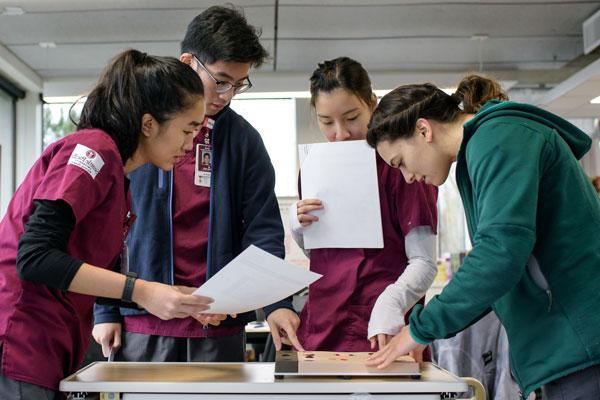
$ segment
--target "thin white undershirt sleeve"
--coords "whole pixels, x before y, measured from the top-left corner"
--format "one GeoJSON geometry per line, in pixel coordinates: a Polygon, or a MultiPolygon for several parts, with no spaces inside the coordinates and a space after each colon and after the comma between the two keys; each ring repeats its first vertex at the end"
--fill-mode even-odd
{"type": "Polygon", "coordinates": [[[310,258],[310,250],[304,249],[303,232],[303,227],[298,219],[297,212],[297,206],[298,200],[290,205],[289,210],[289,219],[291,234],[293,239],[297,244],[303,251],[306,257],[310,258]]]}
{"type": "Polygon", "coordinates": [[[405,238],[405,249],[408,260],[408,264],[405,270],[399,277],[395,283],[389,285],[378,298],[372,311],[368,327],[368,339],[380,333],[392,335],[398,334],[404,325],[404,316],[408,311],[426,292],[431,285],[437,273],[437,267],[435,261],[435,236],[430,226],[419,226],[412,229],[405,238]]]}

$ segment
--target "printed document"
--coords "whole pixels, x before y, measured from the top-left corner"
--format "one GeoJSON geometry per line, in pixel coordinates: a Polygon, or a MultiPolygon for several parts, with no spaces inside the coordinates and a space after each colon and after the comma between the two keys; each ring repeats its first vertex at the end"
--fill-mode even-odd
{"type": "Polygon", "coordinates": [[[304,249],[331,248],[383,248],[383,237],[375,150],[364,141],[348,141],[299,145],[299,156],[301,168],[301,186],[303,199],[318,199],[322,201],[324,208],[310,213],[320,219],[303,229],[304,249]]]}
{"type": "Polygon", "coordinates": [[[264,251],[255,246],[251,245],[193,293],[198,295],[211,297],[214,301],[207,312],[218,314],[237,314],[261,308],[281,300],[301,290],[321,277],[321,275],[291,264],[264,251]]]}

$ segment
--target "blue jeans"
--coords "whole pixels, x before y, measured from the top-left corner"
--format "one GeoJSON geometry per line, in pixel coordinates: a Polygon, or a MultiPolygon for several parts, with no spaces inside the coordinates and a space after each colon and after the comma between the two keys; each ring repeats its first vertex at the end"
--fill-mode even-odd
{"type": "Polygon", "coordinates": [[[542,386],[542,400],[593,400],[600,399],[600,365],[595,365],[558,379],[542,386]]]}

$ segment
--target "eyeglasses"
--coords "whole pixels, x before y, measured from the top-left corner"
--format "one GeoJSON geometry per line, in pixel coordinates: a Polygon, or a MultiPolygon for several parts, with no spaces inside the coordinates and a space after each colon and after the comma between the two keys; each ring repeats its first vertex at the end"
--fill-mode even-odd
{"type": "Polygon", "coordinates": [[[232,82],[218,80],[213,76],[198,58],[195,55],[193,56],[197,63],[208,75],[214,82],[216,87],[216,92],[220,94],[225,93],[229,91],[233,88],[235,94],[239,94],[245,92],[251,88],[252,84],[249,78],[246,78],[241,82],[234,84],[230,83],[232,82]]]}

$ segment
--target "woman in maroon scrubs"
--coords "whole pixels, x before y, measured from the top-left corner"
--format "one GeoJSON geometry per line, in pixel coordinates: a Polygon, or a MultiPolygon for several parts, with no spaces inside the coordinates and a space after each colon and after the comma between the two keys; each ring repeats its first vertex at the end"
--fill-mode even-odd
{"type": "MultiPolygon", "coordinates": [[[[310,269],[324,276],[310,286],[308,299],[302,312],[298,337],[305,350],[343,351],[370,351],[378,345],[382,347],[390,336],[399,331],[405,323],[404,316],[414,304],[422,298],[435,277],[436,271],[434,251],[437,222],[437,189],[424,183],[406,184],[401,174],[391,168],[377,155],[377,169],[384,241],[384,249],[314,249],[310,251],[310,269]]],[[[311,78],[311,103],[315,109],[320,129],[328,141],[365,140],[369,119],[376,105],[376,99],[367,73],[359,63],[346,57],[320,63],[311,78]]],[[[319,199],[302,199],[290,212],[293,236],[302,248],[302,229],[313,223],[318,223],[318,217],[310,213],[324,207],[319,199]]]]}
{"type": "Polygon", "coordinates": [[[88,345],[92,326],[92,306],[97,296],[135,303],[163,319],[193,317],[206,322],[208,317],[202,314],[212,300],[191,295],[193,288],[180,288],[135,279],[112,271],[122,251],[124,237],[131,221],[126,174],[147,162],[169,171],[190,147],[204,116],[203,86],[194,71],[174,58],[154,57],[132,50],[120,54],[105,71],[86,101],[77,131],[49,146],[35,163],[14,195],[0,227],[0,399],[60,398],[58,391],[59,380],[78,369],[88,345]]]}

